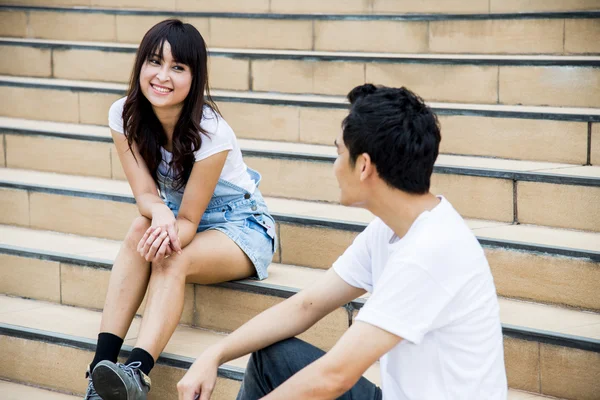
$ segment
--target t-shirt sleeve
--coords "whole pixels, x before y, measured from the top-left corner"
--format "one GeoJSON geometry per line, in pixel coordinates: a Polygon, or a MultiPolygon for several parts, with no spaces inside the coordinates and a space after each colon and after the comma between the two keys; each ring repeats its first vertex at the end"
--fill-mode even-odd
{"type": "Polygon", "coordinates": [[[370,239],[374,229],[374,221],[366,229],[357,236],[353,242],[339,258],[334,262],[333,267],[335,271],[345,282],[354,287],[361,288],[372,293],[372,275],[371,262],[370,239]]]}
{"type": "Polygon", "coordinates": [[[391,258],[377,282],[374,292],[357,316],[357,320],[371,324],[413,343],[419,344],[423,338],[432,328],[437,319],[453,297],[435,281],[427,271],[418,265],[402,263],[403,262],[391,258]]]}
{"type": "Polygon", "coordinates": [[[108,118],[109,127],[116,132],[124,134],[123,123],[123,117],[122,119],[123,109],[126,98],[121,98],[113,103],[109,109],[108,118]]]}
{"type": "Polygon", "coordinates": [[[199,150],[194,153],[196,162],[203,160],[213,155],[224,151],[228,151],[234,149],[235,137],[233,130],[222,117],[211,111],[205,111],[206,115],[202,121],[201,126],[209,135],[202,134],[202,142],[200,150],[199,150]]]}

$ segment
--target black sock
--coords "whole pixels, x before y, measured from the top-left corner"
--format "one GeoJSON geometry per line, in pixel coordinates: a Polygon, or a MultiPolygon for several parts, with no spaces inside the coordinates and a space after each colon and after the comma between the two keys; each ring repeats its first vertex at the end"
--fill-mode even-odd
{"type": "Polygon", "coordinates": [[[152,356],[148,352],[141,348],[136,347],[132,351],[128,359],[125,363],[126,365],[135,362],[141,362],[140,370],[148,375],[153,367],[155,362],[152,356]]]}
{"type": "Polygon", "coordinates": [[[123,343],[123,339],[111,333],[103,332],[98,335],[98,339],[96,351],[95,356],[90,366],[90,371],[93,371],[94,367],[101,361],[108,360],[112,362],[116,362],[118,358],[119,353],[123,343]]]}

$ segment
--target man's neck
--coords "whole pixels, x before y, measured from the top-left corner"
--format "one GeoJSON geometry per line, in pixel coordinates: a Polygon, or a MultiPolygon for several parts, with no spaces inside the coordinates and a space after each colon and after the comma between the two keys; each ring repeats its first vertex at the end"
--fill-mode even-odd
{"type": "Polygon", "coordinates": [[[440,199],[429,192],[421,195],[415,195],[387,187],[378,189],[370,199],[367,207],[372,213],[378,217],[389,227],[393,230],[396,235],[400,238],[404,237],[415,221],[423,212],[432,210],[440,203],[440,199]]]}

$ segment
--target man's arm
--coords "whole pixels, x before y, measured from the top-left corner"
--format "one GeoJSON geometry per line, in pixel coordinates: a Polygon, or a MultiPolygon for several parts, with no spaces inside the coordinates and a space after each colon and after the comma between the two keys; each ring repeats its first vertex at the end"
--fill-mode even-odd
{"type": "Polygon", "coordinates": [[[179,400],[193,400],[197,394],[201,395],[200,399],[208,400],[214,387],[217,369],[219,365],[266,347],[279,341],[301,334],[329,313],[365,293],[363,289],[356,288],[346,283],[334,270],[330,269],[323,278],[306,289],[277,305],[263,312],[226,337],[220,342],[205,351],[194,364],[178,384],[179,400]]]}
{"type": "Polygon", "coordinates": [[[357,321],[350,328],[327,354],[303,369],[297,373],[271,393],[264,398],[264,400],[274,400],[283,399],[288,400],[301,399],[305,400],[330,399],[337,398],[352,388],[370,366],[383,355],[389,351],[401,341],[400,337],[367,323],[357,321]]]}

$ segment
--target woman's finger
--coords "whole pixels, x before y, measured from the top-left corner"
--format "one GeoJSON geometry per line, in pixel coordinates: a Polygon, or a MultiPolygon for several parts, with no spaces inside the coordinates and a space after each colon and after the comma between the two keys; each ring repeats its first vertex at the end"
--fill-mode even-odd
{"type": "Polygon", "coordinates": [[[162,245],[164,241],[168,236],[167,232],[161,232],[152,243],[146,255],[146,260],[149,261],[155,261],[153,260],[157,258],[157,253],[162,245]]]}
{"type": "Polygon", "coordinates": [[[156,227],[151,234],[150,234],[140,250],[140,254],[145,258],[148,253],[150,247],[156,238],[160,233],[161,232],[161,228],[160,227],[156,227]]]}
{"type": "Polygon", "coordinates": [[[141,249],[151,233],[154,228],[151,225],[146,231],[143,236],[140,240],[137,247],[137,251],[140,252],[141,249]]]}
{"type": "Polygon", "coordinates": [[[169,240],[168,236],[164,235],[166,236],[163,240],[156,254],[156,259],[162,259],[166,257],[166,253],[168,248],[169,248],[169,240]]]}
{"type": "Polygon", "coordinates": [[[173,251],[179,254],[181,254],[182,250],[180,242],[175,226],[171,225],[170,224],[167,228],[173,251]]]}

